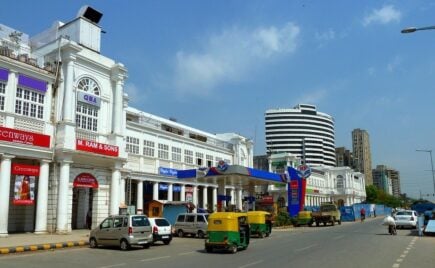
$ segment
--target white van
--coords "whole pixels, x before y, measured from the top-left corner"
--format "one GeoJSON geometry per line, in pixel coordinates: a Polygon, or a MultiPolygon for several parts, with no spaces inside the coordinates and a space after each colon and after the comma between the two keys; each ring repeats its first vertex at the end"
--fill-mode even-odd
{"type": "Polygon", "coordinates": [[[190,234],[193,236],[198,236],[199,238],[203,238],[207,235],[208,219],[209,213],[183,213],[178,215],[176,221],[174,225],[174,229],[178,237],[182,237],[186,234],[190,234]]]}

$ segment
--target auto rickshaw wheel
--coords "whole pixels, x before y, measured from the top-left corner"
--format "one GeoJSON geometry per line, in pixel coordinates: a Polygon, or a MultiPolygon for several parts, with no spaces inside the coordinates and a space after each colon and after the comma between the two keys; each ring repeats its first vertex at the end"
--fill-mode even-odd
{"type": "Polygon", "coordinates": [[[237,252],[237,246],[236,245],[232,245],[230,248],[230,252],[234,254],[235,253],[237,252]]]}
{"type": "Polygon", "coordinates": [[[265,233],[262,231],[259,232],[259,237],[262,238],[266,237],[265,236],[265,233]]]}
{"type": "Polygon", "coordinates": [[[207,253],[209,253],[213,252],[213,248],[210,246],[206,246],[205,249],[207,253]]]}
{"type": "Polygon", "coordinates": [[[266,237],[269,237],[270,233],[271,232],[267,232],[266,235],[266,237]]]}

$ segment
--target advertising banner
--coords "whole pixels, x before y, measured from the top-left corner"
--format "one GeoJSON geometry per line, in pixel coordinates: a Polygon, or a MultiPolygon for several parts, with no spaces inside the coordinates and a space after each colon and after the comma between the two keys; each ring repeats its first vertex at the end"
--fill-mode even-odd
{"type": "Polygon", "coordinates": [[[16,205],[34,205],[35,203],[35,176],[21,175],[16,175],[15,178],[14,191],[14,195],[13,204],[16,205]]]}
{"type": "Polygon", "coordinates": [[[299,176],[297,170],[291,167],[288,167],[288,172],[290,179],[290,181],[288,189],[288,211],[290,215],[290,217],[295,217],[297,216],[299,211],[300,211],[300,196],[302,180],[299,176]]]}
{"type": "Polygon", "coordinates": [[[97,179],[91,174],[87,173],[81,173],[74,179],[73,186],[75,188],[98,188],[99,186],[97,179]]]}
{"type": "Polygon", "coordinates": [[[76,150],[84,151],[98,154],[117,157],[119,154],[119,150],[118,146],[107,144],[100,143],[92,141],[80,139],[76,139],[76,150]]]}
{"type": "Polygon", "coordinates": [[[10,142],[24,144],[28,145],[45,147],[49,148],[50,146],[50,136],[36,133],[19,130],[9,128],[1,127],[0,128],[0,140],[10,142]]]}

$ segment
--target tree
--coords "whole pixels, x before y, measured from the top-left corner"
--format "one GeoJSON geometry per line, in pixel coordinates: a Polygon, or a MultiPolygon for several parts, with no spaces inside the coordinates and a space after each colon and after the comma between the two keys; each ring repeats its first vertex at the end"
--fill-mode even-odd
{"type": "Polygon", "coordinates": [[[366,202],[369,203],[377,203],[378,197],[378,191],[377,187],[373,185],[368,185],[370,186],[366,186],[366,202]]]}

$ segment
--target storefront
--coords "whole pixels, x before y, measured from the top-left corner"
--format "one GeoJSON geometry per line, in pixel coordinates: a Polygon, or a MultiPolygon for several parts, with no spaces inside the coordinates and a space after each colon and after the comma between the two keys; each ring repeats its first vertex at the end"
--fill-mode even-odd
{"type": "Polygon", "coordinates": [[[72,218],[71,222],[72,226],[72,229],[80,229],[91,228],[92,220],[93,202],[94,190],[98,190],[99,186],[97,179],[93,175],[89,173],[81,173],[74,179],[73,186],[72,209],[72,218]]]}

